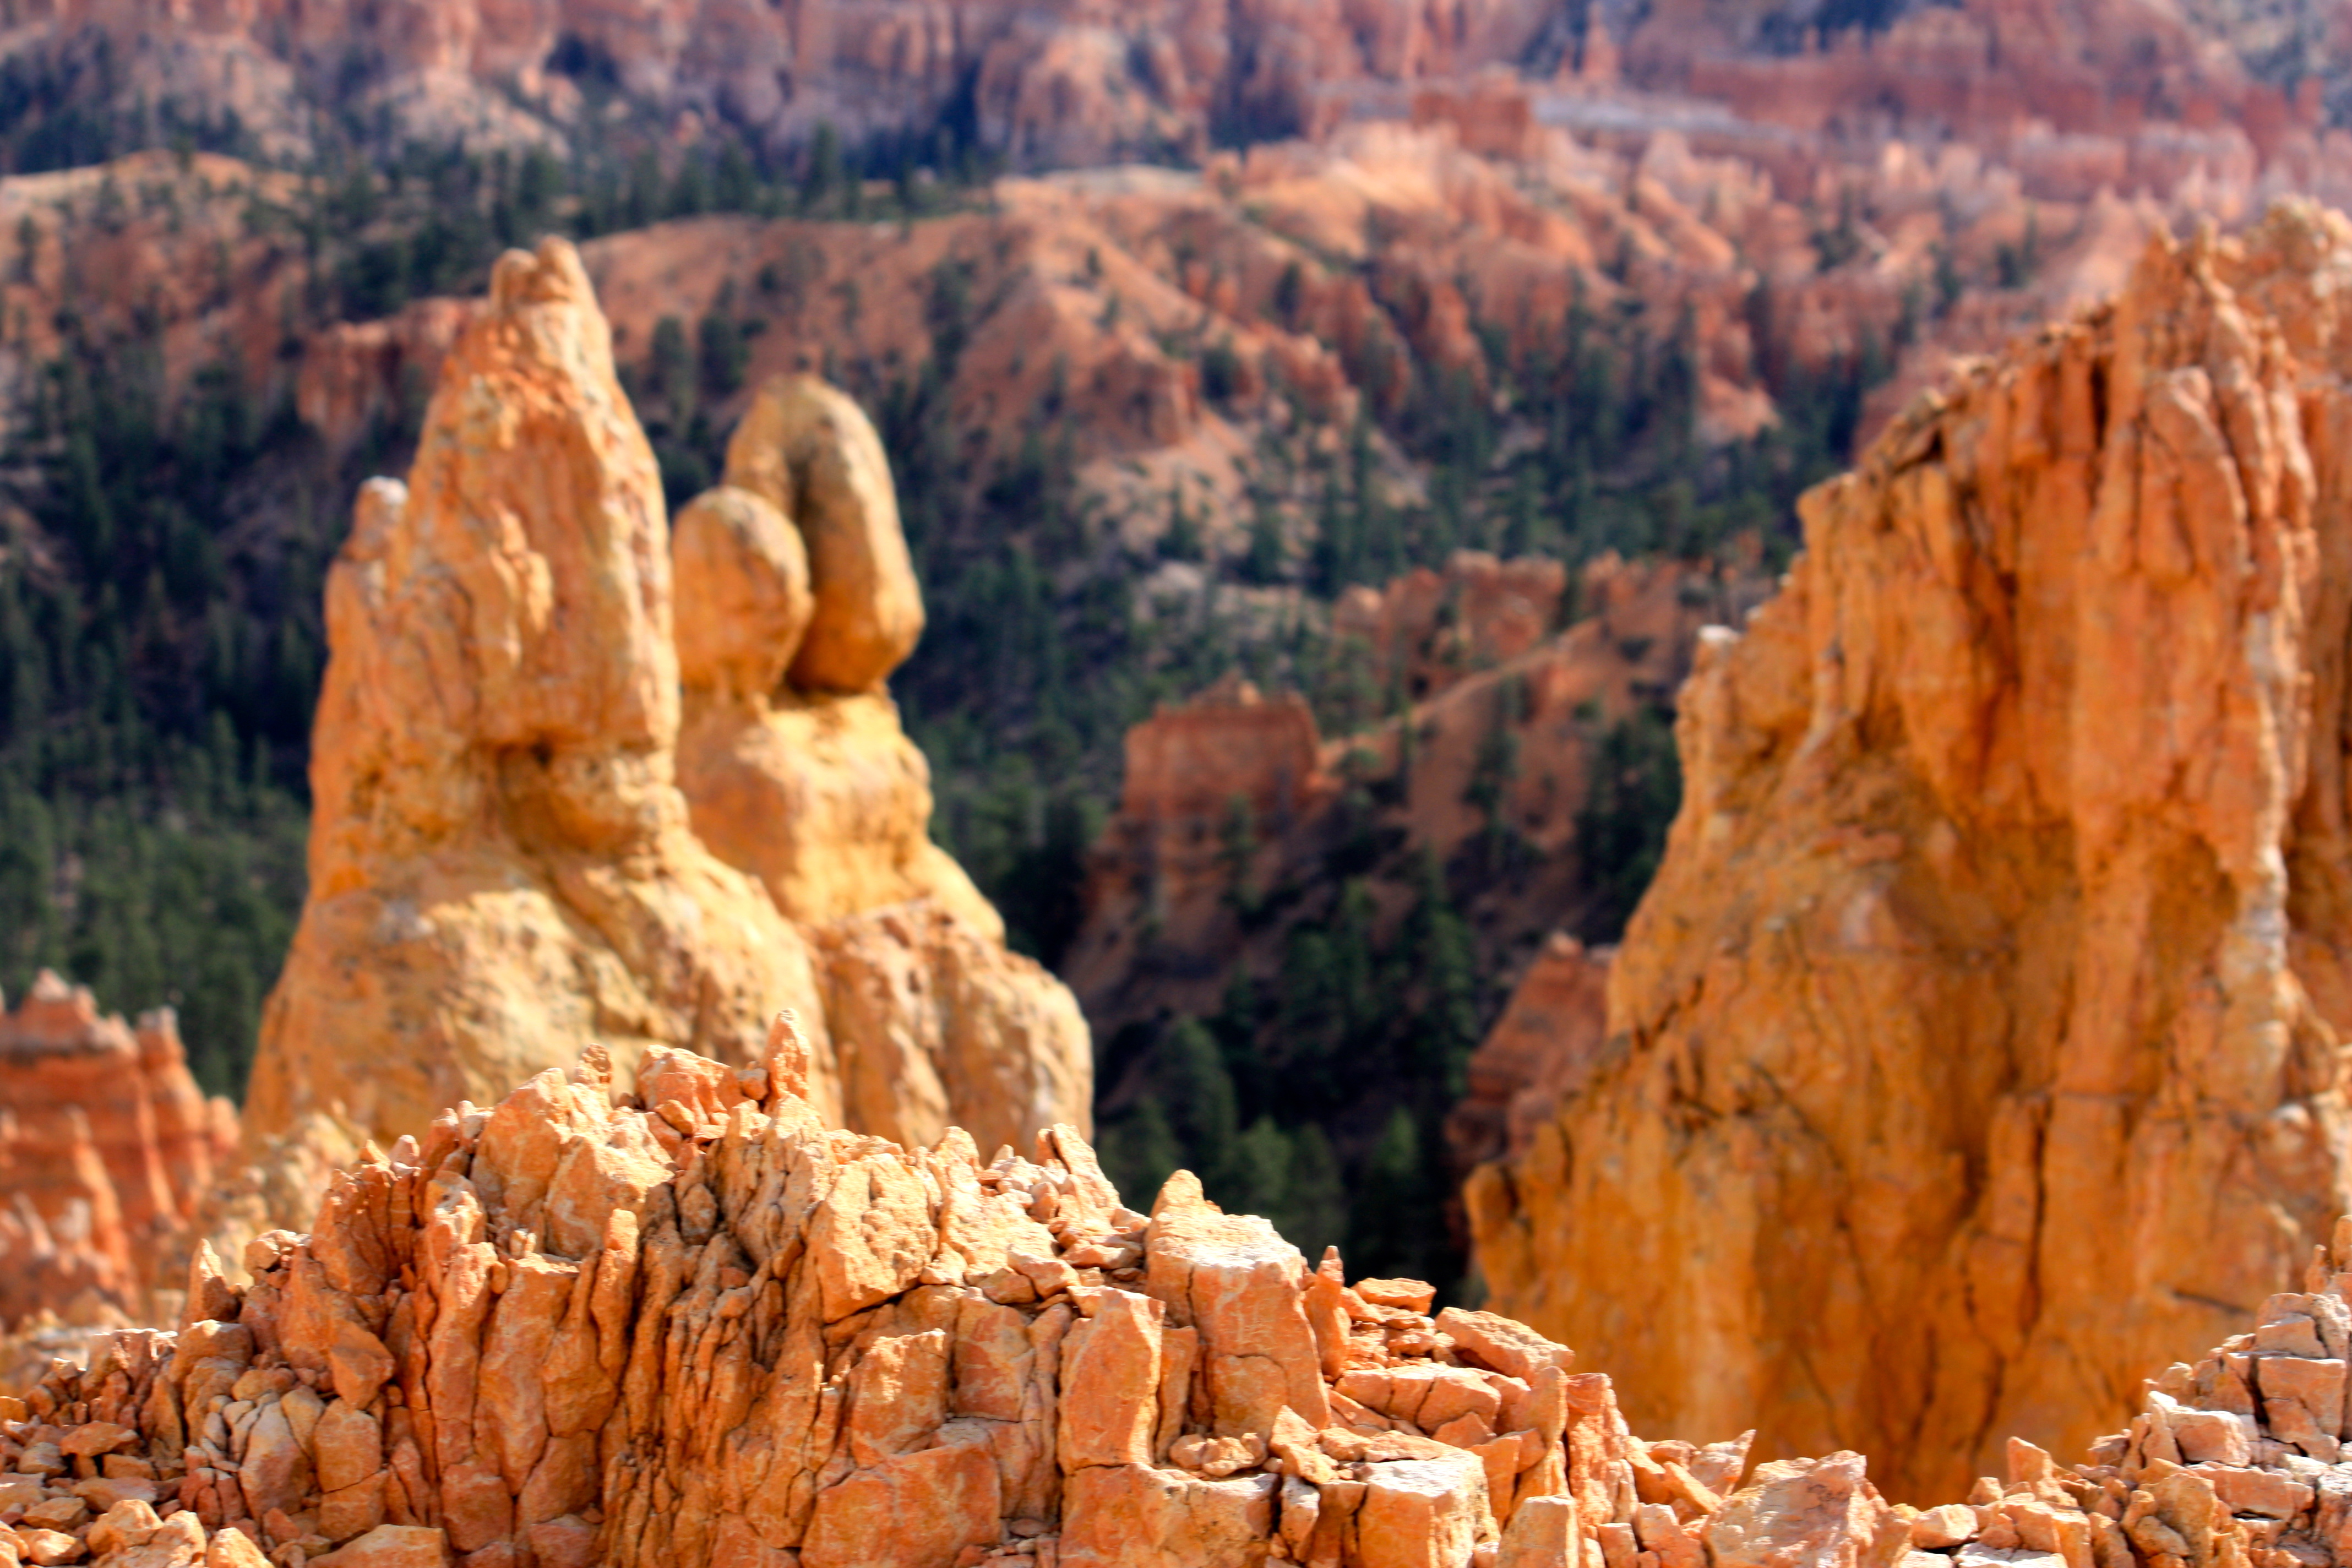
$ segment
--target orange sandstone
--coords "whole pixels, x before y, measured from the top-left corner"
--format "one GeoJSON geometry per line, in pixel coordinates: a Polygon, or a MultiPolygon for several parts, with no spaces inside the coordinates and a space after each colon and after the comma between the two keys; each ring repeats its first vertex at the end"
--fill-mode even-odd
{"type": "MultiPolygon", "coordinates": [[[[2072,1446],[2129,1409],[2146,1373],[2256,1310],[2352,1193],[2341,1039],[2352,1022],[2346,776],[2347,338],[2332,282],[2352,260],[2352,225],[2290,205],[2240,241],[2154,242],[2120,296],[1974,367],[1901,416],[1852,473],[1805,498],[1806,555],[1744,633],[1710,632],[1680,707],[1685,795],[1664,864],[1612,966],[1605,1047],[1525,1149],[1474,1178],[1467,1203],[1495,1304],[1605,1359],[1644,1422],[1757,1426],[1767,1454],[1867,1448],[1904,1497],[1949,1496],[1997,1458],[2003,1431],[2072,1446]]],[[[2226,1429],[2178,1445],[2181,1461],[2263,1459],[2257,1420],[2287,1432],[2293,1400],[2322,1412],[2305,1454],[2335,1458],[2327,1363],[2290,1368],[2233,1341],[2223,1372],[2197,1381],[2226,1429]]]]}
{"type": "Polygon", "coordinates": [[[828,1118],[911,1141],[937,1140],[951,1120],[999,1142],[1024,1142],[1041,1124],[1085,1124],[1091,1095],[1087,1027],[1066,989],[1004,946],[1002,921],[929,837],[928,769],[900,728],[883,682],[919,634],[923,614],[878,437],[846,396],[804,377],[767,386],[734,436],[726,483],[682,510],[672,538],[650,449],[614,375],[609,331],[570,245],[506,257],[446,356],[411,482],[373,481],[329,584],[330,663],[313,747],[311,889],[293,950],[266,1016],[246,1128],[258,1187],[223,1205],[223,1237],[300,1213],[304,1172],[424,1128],[436,1104],[495,1096],[595,1044],[625,1063],[658,1043],[748,1063],[778,1007],[795,1008],[813,1039],[811,1095],[828,1118]]]}
{"type": "Polygon", "coordinates": [[[820,1568],[1239,1568],[1283,1563],[1340,1568],[2316,1568],[2352,1560],[2338,1468],[2352,1318],[2352,1219],[2312,1259],[2305,1290],[2269,1296],[2251,1333],[2152,1379],[2130,1423],[2072,1468],[2015,1438],[1966,1505],[1890,1506],[1853,1451],[1749,1466],[1749,1436],[1702,1445],[1633,1435],[1607,1375],[1508,1317],[1430,1304],[1421,1281],[1346,1280],[1335,1254],[1313,1269],[1260,1218],[1220,1213],[1181,1172],[1145,1215],[1123,1206],[1070,1127],[985,1163],[961,1131],[921,1150],[826,1128],[802,1095],[811,1050],[782,1019],[765,1061],[745,1069],[655,1047],[630,1092],[617,1092],[602,1055],[541,1074],[488,1110],[464,1106],[330,1184],[314,1233],[257,1238],[243,1289],[200,1253],[177,1333],[122,1332],[0,1411],[0,1544],[23,1561],[132,1568],[248,1568],[277,1563],[820,1568]]]}
{"type": "Polygon", "coordinates": [[[608,335],[573,249],[552,240],[499,261],[488,303],[462,331],[445,363],[409,483],[372,482],[328,584],[331,656],[313,739],[310,889],[287,967],[268,1002],[247,1105],[247,1145],[338,1118],[383,1141],[423,1127],[440,1103],[484,1099],[595,1042],[630,1057],[656,1043],[698,1045],[717,1056],[750,1060],[769,1012],[796,1005],[818,1033],[820,1102],[836,1103],[806,943],[756,886],[695,840],[673,775],[678,706],[667,521],[652,453],[614,377],[608,335]]]}
{"type": "Polygon", "coordinates": [[[90,992],[44,971],[16,1008],[0,1018],[0,1176],[5,1176],[9,1205],[0,1215],[0,1324],[15,1324],[41,1311],[142,1310],[163,1257],[184,1237],[208,1186],[235,1147],[236,1112],[225,1100],[207,1100],[191,1077],[170,1009],[144,1014],[134,1029],[119,1016],[100,1016],[90,992]]]}

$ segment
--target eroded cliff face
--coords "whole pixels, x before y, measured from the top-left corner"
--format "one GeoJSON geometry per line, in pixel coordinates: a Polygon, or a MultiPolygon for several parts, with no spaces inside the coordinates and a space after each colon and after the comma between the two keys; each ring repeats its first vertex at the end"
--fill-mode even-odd
{"type": "Polygon", "coordinates": [[[1768,1454],[1851,1445],[1878,1455],[1899,1496],[1949,1495],[2010,1429],[2071,1445],[2130,1406],[2137,1378],[2259,1303],[2343,1205],[2352,1167],[2343,1096],[2346,925],[2347,446],[2352,412],[2337,294],[2352,268],[2352,232],[2339,217],[2290,206],[2240,242],[2155,242],[2117,300],[2016,346],[1912,406],[1852,473],[1805,498],[1806,555],[1743,634],[1711,632],[1680,708],[1685,795],[1664,865],[1614,963],[1602,1056],[1524,1153],[1478,1173],[1467,1199],[1494,1303],[1606,1359],[1644,1422],[1754,1421],[1768,1454]]]}
{"type": "Polygon", "coordinates": [[[206,1099],[192,1078],[170,1009],[143,1015],[134,1028],[119,1016],[100,1016],[90,993],[45,970],[16,1008],[0,1020],[0,1175],[9,1204],[0,1214],[0,1327],[13,1327],[46,1311],[86,1322],[108,1313],[142,1313],[151,1287],[177,1284],[175,1258],[209,1185],[235,1152],[237,1116],[226,1100],[206,1099]]]}
{"type": "MultiPolygon", "coordinates": [[[[1003,946],[1002,923],[958,868],[928,839],[929,779],[883,688],[920,632],[923,614],[878,437],[847,397],[803,377],[768,387],[738,430],[724,485],[682,510],[673,548],[653,458],[613,371],[609,333],[572,247],[550,240],[533,256],[511,252],[447,353],[409,485],[373,480],[329,584],[330,665],[314,739],[310,900],[266,1018],[246,1122],[253,1165],[299,1172],[424,1128],[436,1103],[483,1100],[594,1044],[625,1065],[656,1044],[748,1062],[778,1007],[795,1008],[814,1040],[814,1102],[866,1131],[935,1141],[952,1119],[1000,1141],[1025,1141],[1040,1124],[1086,1122],[1091,1071],[1085,1025],[1065,988],[1003,946]]],[[[299,1182],[264,1182],[235,1212],[284,1215],[299,1182]]]]}
{"type": "Polygon", "coordinates": [[[763,1063],[740,1069],[657,1047],[617,1095],[602,1056],[541,1075],[488,1111],[463,1106],[331,1184],[314,1233],[258,1237],[241,1289],[200,1253],[177,1333],[125,1332],[0,1408],[0,1543],[28,1562],[105,1567],[562,1568],[1247,1568],[1286,1562],[1332,1568],[2317,1568],[2352,1559],[2342,1447],[2352,1220],[2311,1259],[2306,1292],[2270,1295],[2254,1332],[2151,1381],[2137,1415],[2074,1468],[2017,1439],[1965,1505],[1890,1506],[1853,1451],[1748,1467],[1749,1434],[1706,1445],[1633,1436],[1605,1373],[1572,1371],[1572,1352],[1505,1316],[1431,1306],[1423,1281],[1346,1279],[1335,1252],[1314,1268],[1263,1219],[1221,1212],[1180,1172],[1145,1214],[1126,1208],[1071,1127],[983,1163],[961,1131],[920,1150],[825,1128],[802,1094],[811,1051],[781,1019],[763,1063]]]}

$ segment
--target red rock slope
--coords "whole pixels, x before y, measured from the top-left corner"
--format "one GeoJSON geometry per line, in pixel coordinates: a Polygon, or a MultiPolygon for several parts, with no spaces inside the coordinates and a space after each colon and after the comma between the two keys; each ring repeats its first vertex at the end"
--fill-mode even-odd
{"type": "MultiPolygon", "coordinates": [[[[2346,683],[2352,344],[2336,292],[2352,260],[2352,224],[2311,208],[2283,207],[2241,242],[2155,242],[2119,297],[1975,367],[1900,417],[1853,472],[1805,499],[1806,556],[1743,635],[1714,632],[1680,705],[1685,795],[1664,863],[1614,963],[1603,1057],[1521,1156],[1479,1173],[1468,1201],[1495,1303],[1611,1364],[1640,1420],[1679,1427],[1757,1424],[1767,1453],[1868,1447],[1903,1496],[1950,1495],[2011,1430],[2072,1446],[2127,1410],[2147,1371],[2253,1313],[2346,1202],[2351,1172],[2340,1039],[2352,1022],[2352,839],[2347,839],[2346,683]]],[[[2334,1399],[2240,1346],[2209,1394],[2273,1421],[2306,1393],[2325,1426],[2334,1399]]]]}

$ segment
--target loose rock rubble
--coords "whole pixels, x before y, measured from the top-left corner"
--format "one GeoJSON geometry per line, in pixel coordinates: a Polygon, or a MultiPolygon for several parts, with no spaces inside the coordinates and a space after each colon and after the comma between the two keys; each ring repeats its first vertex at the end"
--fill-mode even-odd
{"type": "Polygon", "coordinates": [[[1181,1172],[1145,1214],[1124,1206],[1072,1128],[984,1158],[960,1130],[923,1150],[826,1128],[803,1097],[812,1049],[784,1016],[761,1065],[738,1069],[667,1047],[647,1053],[633,1093],[614,1094],[604,1053],[538,1076],[490,1110],[462,1103],[416,1139],[331,1180],[310,1237],[274,1231],[250,1245],[244,1289],[201,1250],[178,1332],[120,1332],[83,1369],[60,1362],[27,1399],[0,1405],[0,1562],[136,1568],[1221,1568],[1281,1563],[1358,1568],[2314,1568],[2352,1560],[2352,1462],[2344,1462],[2352,1219],[2313,1263],[2307,1292],[2273,1297],[2256,1331],[2150,1384],[2141,1416],[2071,1470],[2025,1442],[1967,1500],[1924,1510],[1886,1503],[1853,1452],[1748,1467],[1749,1435],[1705,1446],[1631,1436],[1607,1374],[1574,1371],[1570,1352],[1506,1317],[1433,1305],[1425,1282],[1345,1279],[1335,1253],[1312,1268],[1261,1218],[1223,1213],[1181,1172]]]}

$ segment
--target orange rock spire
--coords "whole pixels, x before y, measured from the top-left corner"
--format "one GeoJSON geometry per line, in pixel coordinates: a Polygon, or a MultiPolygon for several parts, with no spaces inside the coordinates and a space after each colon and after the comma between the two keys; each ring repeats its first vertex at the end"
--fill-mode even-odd
{"type": "Polygon", "coordinates": [[[1685,797],[1663,868],[1626,936],[1610,981],[1609,1044],[1520,1156],[1479,1173],[1468,1197],[1494,1304],[1590,1351],[1618,1373],[1639,1419],[1683,1427],[1756,1424],[1767,1453],[1867,1447],[1904,1497],[1951,1496],[2012,1431],[2073,1446],[2131,1407],[2138,1378],[2254,1310],[2352,1195],[2341,1038],[2352,1023],[2352,837],[2346,833],[2346,561],[2352,558],[2350,336],[2334,285],[2352,260],[2352,225],[2311,208],[2284,207],[2241,242],[2155,241],[2121,297],[1979,364],[1906,413],[1851,474],[1805,498],[1806,555],[1743,635],[1715,631],[1681,702],[1685,797]]]}
{"type": "MultiPolygon", "coordinates": [[[[992,1140],[1024,1142],[1041,1124],[1085,1124],[1092,1090],[1087,1033],[1067,990],[1005,947],[997,914],[928,835],[929,778],[882,686],[919,633],[923,616],[878,437],[848,398],[812,381],[782,381],[762,392],[731,445],[726,485],[682,510],[673,544],[652,453],[614,375],[609,332],[572,247],[555,239],[506,257],[446,357],[409,482],[372,481],[329,584],[330,661],[314,739],[310,893],[286,970],[269,1001],[247,1113],[247,1150],[260,1164],[294,1170],[425,1129],[438,1104],[489,1099],[595,1045],[625,1065],[656,1045],[687,1047],[741,1065],[757,1056],[768,1016],[788,1005],[807,1022],[813,1102],[828,1120],[915,1141],[934,1141],[952,1120],[992,1140]]],[[[271,1213],[301,1196],[299,1182],[264,1183],[271,1213]]]]}

